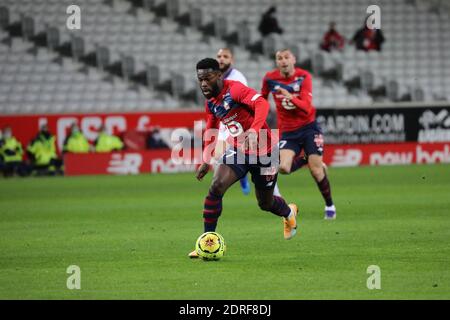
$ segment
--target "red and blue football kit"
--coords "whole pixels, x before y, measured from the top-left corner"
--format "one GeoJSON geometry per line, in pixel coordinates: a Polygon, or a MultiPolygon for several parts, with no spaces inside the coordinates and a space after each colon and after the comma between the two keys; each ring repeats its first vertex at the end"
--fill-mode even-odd
{"type": "MultiPolygon", "coordinates": [[[[273,196],[273,190],[276,184],[279,161],[279,156],[276,137],[272,137],[266,121],[270,106],[268,102],[257,91],[246,86],[239,82],[230,80],[224,80],[222,90],[217,96],[207,100],[205,106],[207,115],[206,136],[210,128],[219,128],[219,121],[226,125],[230,134],[232,148],[226,151],[222,157],[220,166],[228,166],[235,174],[237,179],[242,179],[249,171],[256,189],[264,192],[265,201],[258,200],[260,208],[285,218],[291,214],[291,209],[282,197],[273,196]],[[256,152],[240,151],[245,137],[250,129],[256,131],[258,144],[256,152]]],[[[215,231],[217,223],[222,211],[222,195],[220,188],[211,187],[205,199],[203,212],[205,232],[215,231]]],[[[204,159],[208,161],[208,146],[212,143],[206,138],[204,159]]]]}
{"type": "MultiPolygon", "coordinates": [[[[265,187],[268,183],[266,177],[260,178],[261,172],[261,168],[268,168],[278,165],[278,158],[275,163],[260,163],[259,158],[263,157],[270,158],[273,146],[277,146],[277,136],[274,140],[271,135],[270,129],[266,122],[266,118],[270,107],[268,102],[255,90],[244,85],[238,81],[224,80],[222,90],[217,96],[207,100],[205,103],[205,110],[207,114],[207,119],[206,130],[213,128],[218,129],[220,120],[227,128],[230,134],[228,141],[233,147],[223,155],[222,162],[230,166],[235,172],[239,178],[243,176],[250,171],[253,181],[257,187],[265,187]],[[252,128],[258,135],[258,146],[255,152],[246,150],[244,154],[240,150],[244,141],[245,133],[252,128]],[[249,160],[256,155],[258,159],[254,161],[249,160]]],[[[207,147],[211,142],[207,140],[205,144],[205,152],[212,149],[207,147]]],[[[276,169],[269,175],[276,179],[276,169]]],[[[208,162],[208,154],[204,154],[204,158],[208,162]]],[[[269,187],[274,187],[275,183],[271,183],[269,187]]],[[[262,174],[268,176],[270,173],[262,174]]]]}
{"type": "MultiPolygon", "coordinates": [[[[238,81],[224,80],[222,90],[217,97],[213,97],[205,102],[205,110],[207,114],[207,120],[206,129],[219,128],[220,120],[228,129],[231,136],[229,140],[230,144],[236,148],[240,148],[242,146],[244,134],[247,130],[253,129],[259,135],[260,129],[265,129],[264,134],[267,132],[267,144],[261,145],[258,149],[258,155],[263,155],[271,151],[271,138],[270,129],[265,121],[269,111],[269,104],[257,91],[244,85],[238,81]]],[[[252,153],[246,151],[247,155],[252,153]]]]}
{"type": "Polygon", "coordinates": [[[323,149],[323,141],[322,132],[316,121],[316,110],[312,103],[312,81],[310,73],[300,68],[295,68],[294,74],[288,78],[284,77],[278,69],[273,70],[267,73],[264,78],[261,92],[263,97],[267,99],[270,93],[272,93],[276,106],[278,121],[278,125],[281,132],[280,145],[280,149],[291,149],[298,155],[304,148],[305,154],[317,154],[322,155],[323,149]],[[280,88],[286,89],[293,97],[290,101],[282,94],[277,91],[280,88]]]}
{"type": "MultiPolygon", "coordinates": [[[[278,69],[268,72],[263,79],[262,92],[263,97],[267,98],[270,93],[273,95],[276,105],[278,120],[278,125],[281,131],[281,138],[279,144],[280,150],[292,150],[296,155],[293,159],[290,172],[297,170],[309,161],[309,156],[312,154],[322,156],[324,143],[321,129],[317,123],[316,118],[316,110],[312,103],[312,82],[311,75],[306,71],[296,67],[292,76],[285,78],[278,69]],[[280,87],[286,90],[292,95],[292,99],[287,99],[280,91],[280,87]],[[304,155],[301,153],[304,149],[304,155]]],[[[332,201],[330,185],[325,171],[324,178],[320,181],[316,181],[320,191],[325,201],[325,215],[326,219],[334,219],[336,216],[336,211],[332,201]]]]}

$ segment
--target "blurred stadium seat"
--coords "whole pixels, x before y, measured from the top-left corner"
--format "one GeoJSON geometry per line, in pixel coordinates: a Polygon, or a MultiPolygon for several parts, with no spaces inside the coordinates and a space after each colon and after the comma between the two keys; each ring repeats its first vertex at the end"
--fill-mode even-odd
{"type": "Polygon", "coordinates": [[[260,15],[271,5],[273,1],[207,0],[130,1],[122,0],[107,1],[99,0],[4,0],[0,6],[0,38],[3,42],[0,46],[0,109],[6,113],[26,112],[119,111],[160,109],[201,106],[201,97],[197,88],[194,70],[196,61],[207,56],[214,56],[220,47],[233,46],[237,60],[236,67],[246,75],[250,86],[259,89],[263,75],[274,66],[271,54],[279,47],[290,47],[297,54],[299,65],[312,71],[314,75],[314,101],[317,107],[335,107],[351,105],[369,106],[375,102],[416,100],[421,101],[449,100],[450,96],[450,24],[449,9],[446,1],[394,0],[380,0],[378,4],[382,11],[382,27],[386,40],[381,52],[360,52],[347,45],[344,51],[328,53],[319,50],[318,45],[330,21],[335,21],[340,32],[349,40],[363,23],[370,0],[343,0],[338,7],[332,0],[287,0],[277,5],[279,22],[285,31],[281,37],[272,37],[263,42],[257,30],[260,15]],[[77,3],[82,9],[82,30],[70,30],[66,28],[67,6],[77,3]],[[236,31],[245,32],[244,27],[248,29],[248,37],[233,39],[236,31]]]}

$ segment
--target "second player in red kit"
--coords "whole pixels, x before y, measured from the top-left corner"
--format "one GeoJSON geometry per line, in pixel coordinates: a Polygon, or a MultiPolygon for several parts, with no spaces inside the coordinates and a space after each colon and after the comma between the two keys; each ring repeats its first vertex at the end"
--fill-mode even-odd
{"type": "Polygon", "coordinates": [[[300,68],[295,67],[296,58],[288,48],[276,52],[276,62],[277,68],[267,73],[263,79],[262,90],[263,97],[267,99],[270,93],[273,95],[276,105],[278,124],[281,134],[279,145],[280,149],[280,173],[288,174],[307,164],[325,201],[325,219],[336,219],[336,210],[331,195],[331,190],[322,158],[324,141],[322,131],[316,121],[316,110],[312,103],[312,79],[310,73],[300,68]]]}

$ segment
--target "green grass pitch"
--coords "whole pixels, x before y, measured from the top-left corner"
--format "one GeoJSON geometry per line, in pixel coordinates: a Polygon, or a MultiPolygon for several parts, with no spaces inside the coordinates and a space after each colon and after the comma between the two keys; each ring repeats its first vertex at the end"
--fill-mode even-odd
{"type": "Polygon", "coordinates": [[[227,243],[227,253],[221,261],[213,262],[187,259],[187,253],[192,250],[196,239],[202,232],[202,207],[211,177],[211,173],[201,182],[196,181],[193,174],[40,178],[0,180],[0,299],[450,299],[450,165],[331,168],[329,174],[338,214],[336,221],[323,221],[323,199],[306,169],[278,179],[280,188],[286,200],[297,202],[300,208],[299,235],[289,241],[283,239],[281,218],[259,210],[254,195],[243,196],[237,183],[225,194],[222,214],[217,231],[223,235],[227,243]],[[81,270],[81,290],[69,290],[66,285],[68,265],[78,265],[81,270]],[[369,275],[366,268],[375,264],[381,269],[381,289],[368,290],[366,283],[369,275]]]}

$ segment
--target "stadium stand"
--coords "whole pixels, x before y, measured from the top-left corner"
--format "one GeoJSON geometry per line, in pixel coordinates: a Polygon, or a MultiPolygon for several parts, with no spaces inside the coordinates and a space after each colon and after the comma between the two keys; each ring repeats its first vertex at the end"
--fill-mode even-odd
{"type": "Polygon", "coordinates": [[[328,53],[319,50],[319,43],[330,21],[336,21],[340,31],[349,39],[362,24],[370,0],[344,0],[345,5],[334,6],[332,0],[288,0],[277,3],[279,21],[285,31],[282,36],[270,36],[262,40],[257,30],[260,15],[274,2],[269,0],[228,1],[212,0],[106,0],[5,0],[0,6],[0,21],[2,28],[0,54],[1,76],[0,107],[3,112],[13,113],[79,111],[115,111],[146,110],[201,106],[202,98],[196,84],[193,69],[196,61],[206,56],[214,56],[218,48],[226,46],[234,47],[238,67],[248,78],[250,86],[259,89],[264,73],[274,67],[272,56],[276,48],[289,47],[299,56],[298,64],[314,73],[314,102],[317,107],[370,106],[375,102],[398,101],[427,101],[450,100],[450,34],[450,13],[445,1],[427,1],[413,0],[379,1],[382,11],[382,26],[386,39],[382,52],[360,52],[347,45],[344,51],[328,53]],[[75,3],[82,8],[82,30],[70,30],[66,27],[67,7],[75,3]]]}
{"type": "MultiPolygon", "coordinates": [[[[14,33],[14,22],[19,23],[21,33],[28,41],[13,37],[9,49],[3,45],[4,58],[0,62],[5,65],[15,62],[0,79],[16,90],[23,90],[22,98],[4,87],[2,101],[5,101],[4,112],[26,112],[96,111],[141,110],[150,109],[175,108],[180,107],[180,102],[169,94],[154,91],[143,86],[133,86],[123,78],[117,76],[114,72],[108,73],[106,69],[98,68],[89,68],[89,61],[90,55],[77,54],[74,49],[77,38],[65,27],[67,3],[41,1],[41,3],[29,2],[20,3],[14,2],[8,7],[11,13],[10,18],[11,32],[14,33]],[[59,42],[54,51],[46,46],[38,47],[42,32],[47,43],[50,27],[57,27],[59,42]],[[23,86],[16,86],[13,79],[29,79],[29,74],[33,74],[39,82],[46,81],[38,87],[32,83],[27,83],[23,86]],[[28,36],[24,26],[26,19],[33,16],[31,32],[28,36]],[[68,43],[73,56],[66,57],[60,53],[68,43]],[[21,59],[29,62],[28,69],[21,66],[21,59]],[[52,61],[59,59],[61,66],[52,61]],[[31,50],[35,52],[34,56],[27,52],[31,50]]],[[[86,15],[83,30],[87,34],[81,43],[84,52],[89,53],[94,50],[101,48],[96,40],[101,39],[113,47],[114,42],[107,38],[108,34],[104,34],[94,29],[97,25],[101,27],[107,26],[109,22],[102,24],[97,24],[95,19],[100,17],[86,15]],[[100,38],[95,38],[96,34],[100,34],[100,38]],[[89,18],[93,18],[90,25],[89,18]]],[[[85,5],[99,14],[110,8],[99,3],[98,7],[93,4],[85,5]]],[[[111,58],[113,62],[117,51],[111,50],[111,58]]],[[[116,39],[125,39],[124,35],[116,39]]],[[[110,34],[118,31],[113,29],[110,34]]],[[[105,16],[115,17],[115,14],[105,16]]]]}
{"type": "Polygon", "coordinates": [[[124,108],[131,110],[148,107],[148,99],[153,99],[153,104],[163,106],[171,103],[158,99],[150,92],[141,91],[140,93],[128,89],[127,84],[119,81],[111,82],[104,81],[102,73],[94,69],[90,69],[86,72],[79,72],[80,65],[69,60],[59,63],[53,62],[57,55],[44,49],[39,49],[36,55],[26,52],[32,49],[32,45],[19,39],[14,39],[10,47],[0,44],[0,69],[2,74],[0,78],[0,100],[2,112],[9,113],[46,113],[108,111],[118,111],[124,108]]]}
{"type": "MultiPolygon", "coordinates": [[[[216,26],[216,35],[221,36],[225,39],[231,39],[230,35],[238,31],[249,33],[240,44],[251,50],[255,48],[255,43],[262,42],[263,53],[272,54],[273,50],[265,42],[274,43],[276,47],[300,47],[300,58],[304,55],[312,59],[313,65],[320,65],[312,70],[320,76],[322,70],[337,70],[335,78],[350,88],[353,80],[356,76],[360,87],[376,101],[406,101],[410,100],[421,101],[446,100],[450,96],[449,87],[450,57],[449,52],[450,38],[448,32],[450,24],[448,2],[442,1],[377,1],[382,9],[382,25],[387,41],[382,51],[368,53],[357,51],[348,46],[343,53],[335,52],[331,54],[319,52],[317,46],[330,21],[335,21],[348,40],[364,21],[367,7],[373,3],[365,0],[344,0],[337,6],[330,0],[311,1],[301,0],[288,0],[278,3],[278,15],[280,23],[285,31],[282,37],[276,35],[269,39],[261,39],[257,31],[258,21],[261,15],[274,2],[269,0],[257,1],[243,1],[197,0],[180,1],[172,0],[178,5],[170,5],[180,17],[185,12],[192,13],[199,9],[201,16],[198,20],[203,21],[203,25],[211,24],[216,26]],[[227,19],[217,19],[218,13],[227,19]]],[[[336,90],[315,90],[319,96],[319,105],[329,105],[328,101],[321,103],[321,97],[327,97],[331,91],[333,98],[331,104],[340,105],[340,87],[335,85],[336,90]]],[[[152,1],[154,8],[163,5],[165,1],[152,1]]],[[[358,99],[360,104],[365,104],[371,100],[366,97],[358,99]]],[[[347,103],[345,99],[341,102],[347,103]]]]}

